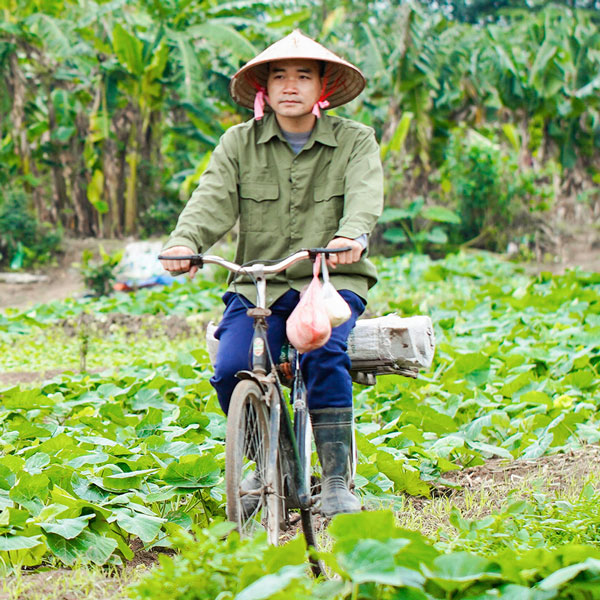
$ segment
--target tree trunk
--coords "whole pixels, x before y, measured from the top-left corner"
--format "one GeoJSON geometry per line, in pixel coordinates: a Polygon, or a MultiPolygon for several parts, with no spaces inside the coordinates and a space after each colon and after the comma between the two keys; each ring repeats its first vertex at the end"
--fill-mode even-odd
{"type": "Polygon", "coordinates": [[[125,212],[124,229],[126,234],[131,234],[136,232],[137,226],[138,194],[138,179],[142,142],[144,133],[143,129],[141,116],[138,110],[134,111],[131,120],[131,127],[129,137],[129,151],[126,157],[126,161],[129,166],[126,186],[125,203],[125,212]]]}
{"type": "Polygon", "coordinates": [[[51,218],[54,223],[60,222],[63,226],[67,226],[66,211],[68,204],[67,188],[63,170],[59,165],[63,164],[61,157],[61,151],[55,149],[55,145],[52,141],[52,136],[56,128],[56,117],[54,104],[52,100],[52,83],[46,83],[49,126],[49,131],[51,140],[49,145],[51,149],[50,160],[52,173],[54,184],[54,202],[50,209],[51,218]]]}
{"type": "Polygon", "coordinates": [[[84,158],[85,142],[89,129],[89,121],[86,113],[80,112],[76,117],[75,122],[77,133],[73,138],[71,145],[72,149],[72,158],[74,162],[74,167],[72,173],[72,193],[73,201],[76,217],[76,227],[79,234],[83,236],[94,236],[98,234],[97,213],[93,206],[90,202],[87,195],[88,180],[84,158]]]}

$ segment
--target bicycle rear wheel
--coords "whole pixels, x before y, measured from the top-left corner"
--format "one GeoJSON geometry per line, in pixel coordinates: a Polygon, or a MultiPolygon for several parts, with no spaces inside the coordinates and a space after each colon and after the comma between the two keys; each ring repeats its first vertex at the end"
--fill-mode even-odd
{"type": "Polygon", "coordinates": [[[249,536],[259,529],[267,529],[269,543],[278,544],[281,518],[281,475],[278,459],[270,477],[268,466],[269,462],[270,442],[269,428],[270,418],[262,390],[256,382],[249,380],[243,380],[238,383],[232,394],[227,422],[226,439],[226,478],[227,512],[228,519],[235,523],[242,538],[249,536]]]}

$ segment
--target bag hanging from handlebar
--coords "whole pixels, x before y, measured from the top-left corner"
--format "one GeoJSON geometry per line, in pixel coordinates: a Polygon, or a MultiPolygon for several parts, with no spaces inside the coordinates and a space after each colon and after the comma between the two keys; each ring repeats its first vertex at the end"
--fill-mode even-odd
{"type": "Polygon", "coordinates": [[[331,333],[331,326],[328,314],[325,308],[322,290],[322,285],[319,279],[320,255],[317,255],[313,269],[313,277],[307,289],[301,297],[299,302],[290,315],[286,323],[286,331],[289,342],[300,352],[304,353],[322,346],[329,340],[331,333]]]}
{"type": "Polygon", "coordinates": [[[349,305],[338,292],[330,281],[328,271],[326,264],[325,256],[322,254],[322,272],[323,280],[322,293],[324,306],[329,318],[330,323],[332,328],[340,325],[347,321],[351,317],[352,313],[349,305]]]}

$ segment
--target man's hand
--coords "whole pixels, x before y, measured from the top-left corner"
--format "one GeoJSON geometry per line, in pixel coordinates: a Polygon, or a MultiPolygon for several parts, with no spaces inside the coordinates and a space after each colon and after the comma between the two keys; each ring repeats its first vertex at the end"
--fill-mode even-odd
{"type": "MultiPolygon", "coordinates": [[[[199,268],[198,266],[190,266],[190,260],[161,260],[161,263],[164,269],[170,272],[188,272],[190,279],[194,277],[199,268]]],[[[174,257],[181,256],[188,256],[197,253],[189,247],[183,246],[174,246],[162,252],[161,255],[174,257]]]]}
{"type": "Polygon", "coordinates": [[[336,237],[327,246],[327,248],[337,249],[338,248],[349,247],[352,249],[347,251],[333,254],[330,254],[327,263],[328,266],[335,269],[338,264],[351,264],[359,261],[364,247],[357,240],[342,237],[336,237]]]}

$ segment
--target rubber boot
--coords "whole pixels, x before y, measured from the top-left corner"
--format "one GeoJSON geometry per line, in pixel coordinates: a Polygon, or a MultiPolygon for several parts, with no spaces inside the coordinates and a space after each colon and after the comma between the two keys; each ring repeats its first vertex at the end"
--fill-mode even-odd
{"type": "Polygon", "coordinates": [[[340,513],[352,513],[361,511],[361,504],[357,497],[350,492],[348,485],[350,477],[349,471],[352,434],[352,407],[348,408],[329,408],[312,410],[310,414],[318,454],[322,469],[321,494],[321,511],[324,516],[331,517],[340,513]]]}

